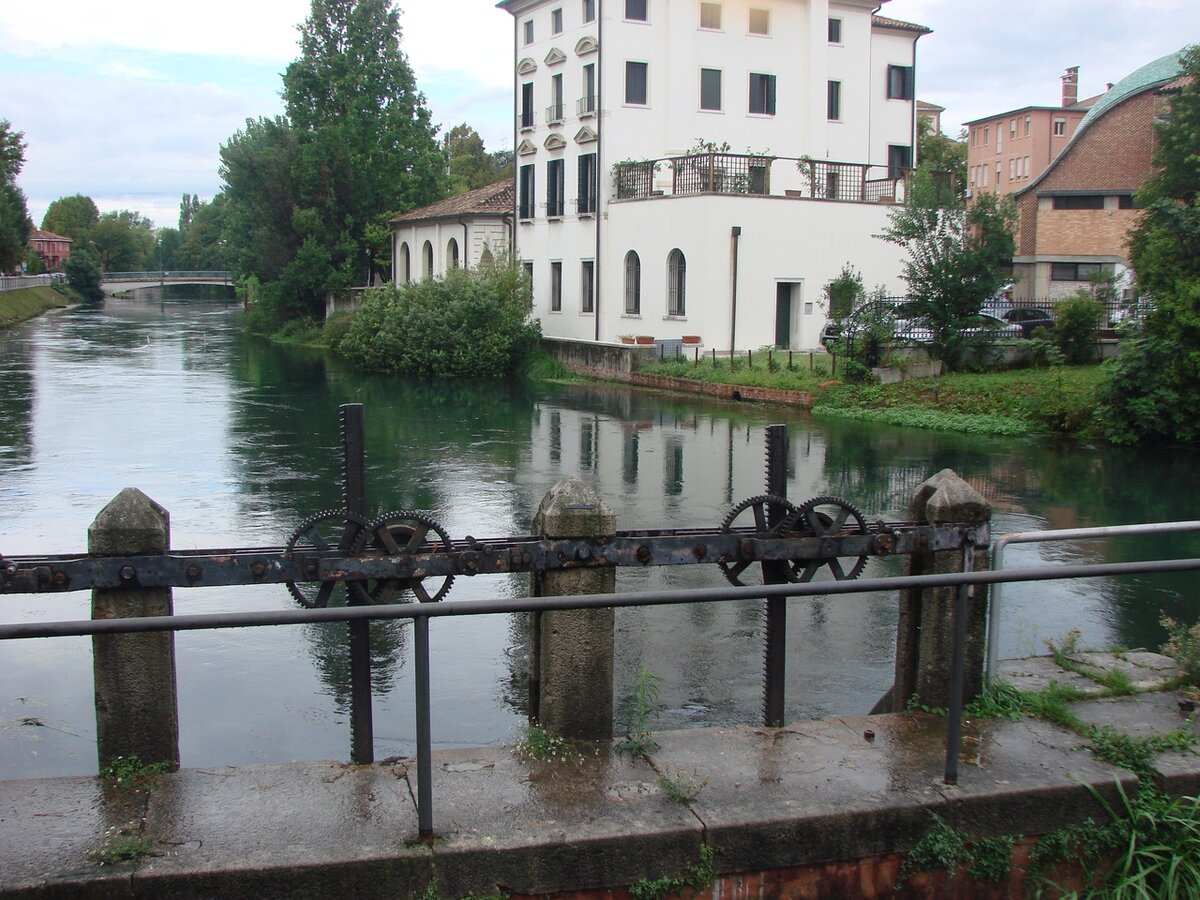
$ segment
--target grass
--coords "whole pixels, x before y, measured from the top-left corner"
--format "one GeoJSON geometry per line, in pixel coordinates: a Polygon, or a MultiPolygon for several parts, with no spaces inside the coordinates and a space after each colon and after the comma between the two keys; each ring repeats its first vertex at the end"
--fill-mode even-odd
{"type": "Polygon", "coordinates": [[[548,761],[561,761],[581,756],[568,740],[547,730],[542,725],[530,724],[525,729],[523,738],[516,744],[515,751],[520,758],[548,761]]]}
{"type": "Polygon", "coordinates": [[[144,857],[151,854],[154,842],[149,838],[130,836],[121,838],[93,851],[88,854],[89,858],[101,866],[115,865],[122,862],[139,860],[144,857]]]}
{"type": "Polygon", "coordinates": [[[0,292],[0,327],[11,326],[35,317],[50,309],[64,307],[75,301],[69,295],[69,290],[64,294],[47,285],[11,291],[0,292]]]}
{"type": "Polygon", "coordinates": [[[165,761],[150,763],[143,763],[139,756],[135,755],[116,757],[99,771],[99,777],[106,779],[113,780],[122,785],[137,782],[146,778],[168,773],[171,765],[165,761]]]}

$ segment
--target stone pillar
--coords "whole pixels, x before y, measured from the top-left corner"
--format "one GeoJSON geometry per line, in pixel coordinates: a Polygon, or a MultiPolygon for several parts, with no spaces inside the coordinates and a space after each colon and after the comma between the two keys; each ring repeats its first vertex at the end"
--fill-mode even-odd
{"type": "MultiPolygon", "coordinates": [[[[530,705],[530,717],[551,732],[569,738],[596,740],[612,738],[613,725],[614,612],[612,608],[540,612],[535,616],[530,705]]],[[[533,523],[534,534],[548,539],[614,536],[616,529],[615,514],[598,493],[573,474],[555,485],[542,500],[533,523]]],[[[547,597],[607,593],[615,591],[615,568],[558,569],[534,575],[533,596],[547,597]]]]}
{"type": "MultiPolygon", "coordinates": [[[[179,766],[178,712],[173,632],[93,636],[95,695],[99,766],[103,768],[116,758],[137,755],[145,763],[168,762],[173,770],[179,766]]],[[[88,529],[88,553],[101,557],[165,554],[169,547],[169,512],[135,488],[126,488],[102,510],[88,529]]],[[[171,588],[140,588],[134,571],[128,588],[93,589],[92,618],[97,619],[173,615],[171,588]]]]}
{"type": "MultiPolygon", "coordinates": [[[[956,586],[931,589],[908,589],[901,591],[894,687],[891,693],[891,710],[902,711],[914,695],[922,705],[944,708],[949,707],[953,638],[953,614],[956,586]]],[[[917,488],[910,503],[907,518],[919,524],[958,523],[975,524],[991,520],[991,507],[984,498],[952,470],[947,468],[937,473],[917,488]]],[[[968,608],[964,700],[968,703],[982,688],[987,618],[987,594],[985,585],[976,585],[968,608]]],[[[962,572],[964,559],[963,550],[915,553],[909,558],[906,574],[917,575],[962,572]]],[[[988,547],[975,547],[974,568],[979,571],[989,568],[988,547]]]]}

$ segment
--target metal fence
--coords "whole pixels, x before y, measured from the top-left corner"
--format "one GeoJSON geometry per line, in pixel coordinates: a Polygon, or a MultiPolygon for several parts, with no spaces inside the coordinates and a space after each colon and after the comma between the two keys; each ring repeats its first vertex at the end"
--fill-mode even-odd
{"type": "Polygon", "coordinates": [[[0,292],[43,286],[50,286],[56,283],[61,283],[65,281],[65,276],[61,273],[51,273],[28,276],[8,276],[0,275],[0,292]]]}

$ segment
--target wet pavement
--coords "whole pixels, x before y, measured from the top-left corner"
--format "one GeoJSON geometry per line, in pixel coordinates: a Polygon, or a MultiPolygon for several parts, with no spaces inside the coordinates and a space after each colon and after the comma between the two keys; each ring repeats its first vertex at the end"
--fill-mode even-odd
{"type": "MultiPolygon", "coordinates": [[[[1136,776],[1095,759],[1081,736],[1036,719],[967,721],[957,787],[942,783],[946,722],[939,716],[917,713],[805,721],[780,729],[741,727],[656,733],[657,749],[641,760],[617,753],[606,745],[552,760],[531,759],[505,746],[434,753],[434,840],[417,840],[414,763],[406,758],[360,767],[331,762],[192,769],[119,788],[91,777],[0,782],[0,896],[141,897],[423,897],[433,883],[439,896],[547,893],[625,885],[694,868],[702,843],[716,848],[718,872],[747,873],[893,854],[909,849],[937,814],[975,839],[1002,834],[1036,835],[1103,812],[1091,789],[1110,802],[1136,788],[1136,776]],[[125,851],[137,859],[114,860],[125,851]]],[[[1166,691],[1074,704],[1079,718],[1142,736],[1182,727],[1194,729],[1183,695],[1166,691]]],[[[1157,776],[1170,792],[1191,793],[1200,785],[1200,755],[1173,752],[1159,756],[1157,776]]],[[[1156,688],[1175,673],[1159,656],[1089,657],[1084,664],[1130,668],[1135,680],[1156,688]]],[[[1003,676],[1029,690],[1067,674],[1045,660],[1007,663],[1003,676]]]]}

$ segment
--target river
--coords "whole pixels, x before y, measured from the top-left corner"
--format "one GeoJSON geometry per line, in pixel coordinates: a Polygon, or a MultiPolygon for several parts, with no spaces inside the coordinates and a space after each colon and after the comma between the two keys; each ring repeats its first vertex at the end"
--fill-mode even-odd
{"type": "MultiPolygon", "coordinates": [[[[170,288],[51,315],[0,333],[0,554],[81,552],[90,520],[120,489],[135,485],[170,511],[174,549],[281,545],[304,519],[340,504],[339,404],[364,403],[369,513],[410,508],[428,513],[454,538],[527,535],[537,503],[552,483],[573,472],[595,484],[615,509],[621,529],[689,527],[719,523],[734,502],[763,492],[764,426],[778,421],[789,425],[789,498],[839,495],[872,519],[902,519],[913,488],[932,473],[950,466],[982,491],[995,508],[993,532],[1195,518],[1193,454],[1118,450],[1031,438],[1003,439],[819,420],[778,407],[721,404],[607,386],[419,382],[361,375],[318,353],[277,347],[241,335],[238,304],[193,298],[170,288]]],[[[344,625],[180,633],[176,639],[183,766],[349,757],[344,625]]],[[[620,706],[643,664],[663,677],[661,728],[758,721],[761,702],[761,636],[759,603],[618,611],[616,697],[620,706]]],[[[0,778],[95,773],[95,743],[90,642],[82,637],[0,644],[0,778]]],[[[890,685],[897,615],[893,595],[793,600],[789,602],[787,717],[865,713],[890,685]]],[[[491,616],[432,621],[433,736],[438,747],[511,742],[525,721],[526,626],[519,616],[491,616]]],[[[1106,581],[1015,585],[1006,588],[1001,655],[1028,655],[1079,627],[1085,646],[1158,647],[1160,610],[1190,622],[1198,618],[1194,575],[1166,575],[1106,581]]],[[[413,702],[406,624],[373,625],[376,757],[414,752],[413,702]]],[[[1197,554],[1196,537],[1181,537],[1013,546],[1009,564],[1092,562],[1197,554]]],[[[285,609],[294,603],[282,587],[175,590],[179,613],[285,609]]],[[[89,596],[74,594],[0,596],[0,622],[88,618],[89,596]]],[[[620,572],[619,589],[724,585],[715,564],[620,572]]],[[[527,578],[508,576],[456,580],[453,599],[525,595],[527,578]]],[[[867,575],[898,572],[898,560],[871,562],[867,575]]]]}

